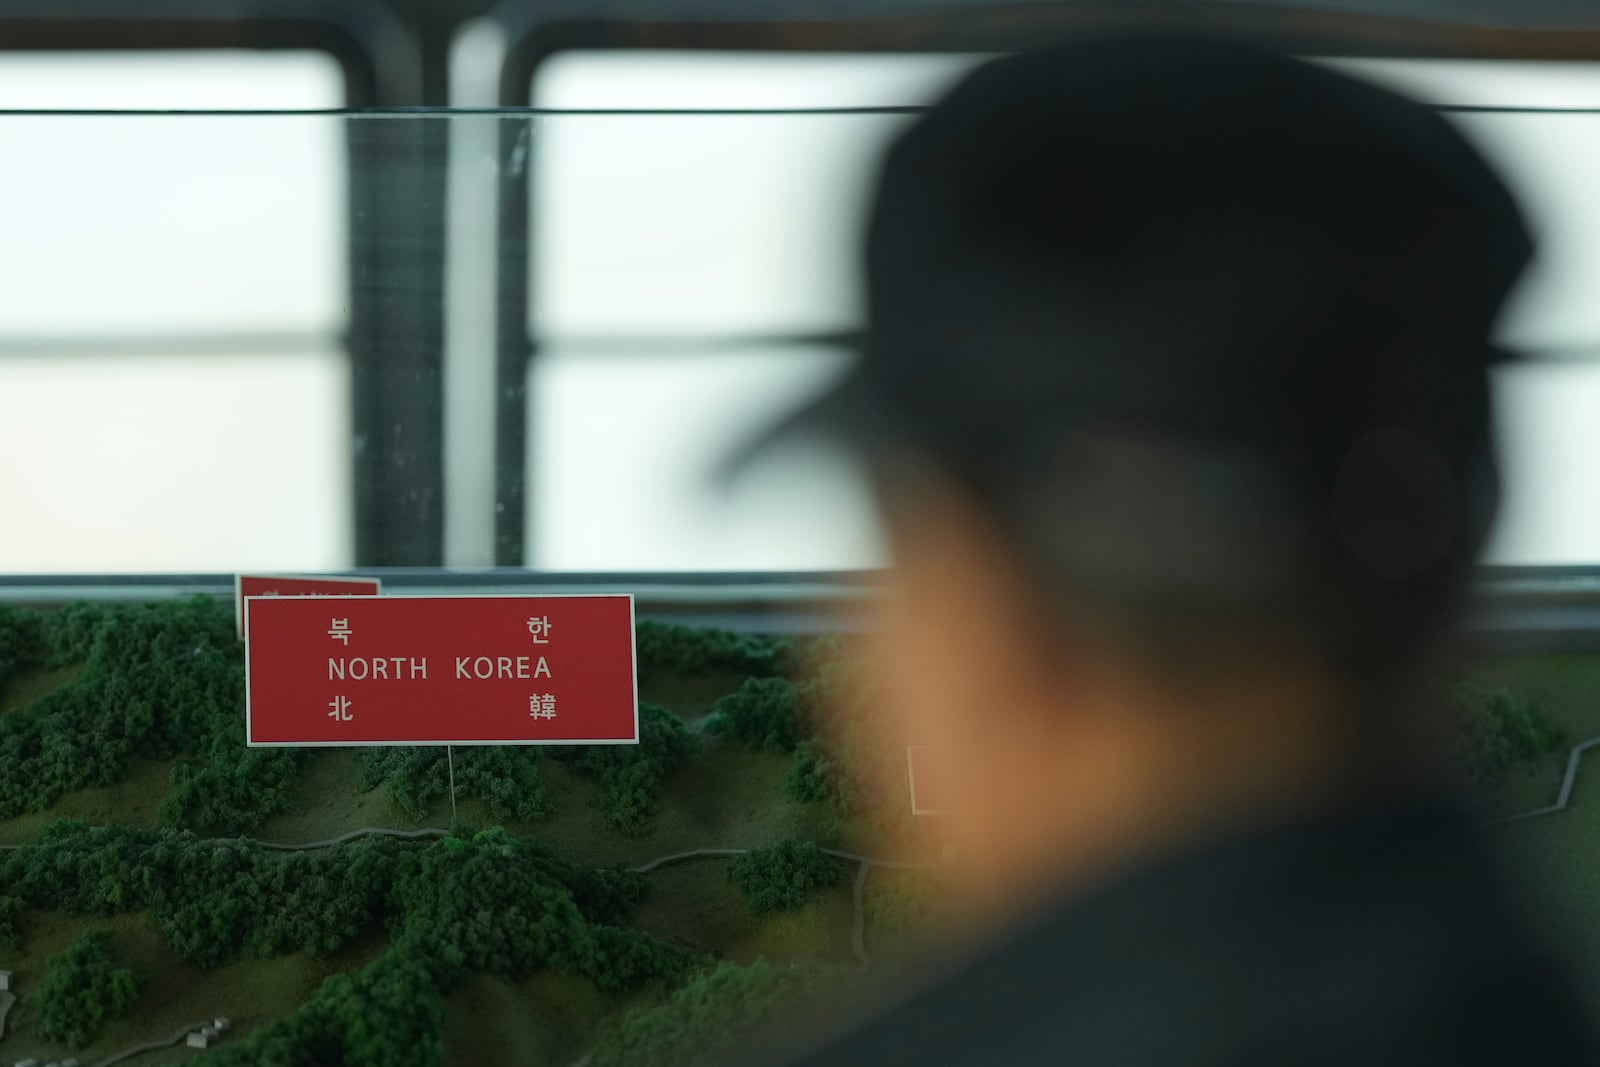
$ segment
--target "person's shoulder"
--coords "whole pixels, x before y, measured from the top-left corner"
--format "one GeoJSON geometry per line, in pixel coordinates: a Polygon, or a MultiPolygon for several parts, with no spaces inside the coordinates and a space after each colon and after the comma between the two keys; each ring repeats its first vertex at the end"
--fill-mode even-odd
{"type": "Polygon", "coordinates": [[[835,1067],[883,1063],[1352,1064],[1379,1067],[1449,1062],[1455,1067],[1518,1063],[1600,1064],[1600,1044],[1575,980],[1560,952],[1530,931],[1477,835],[1454,813],[1403,809],[1390,815],[1303,825],[1207,848],[1139,873],[1090,897],[1067,900],[928,987],[800,1062],[835,1067]]]}

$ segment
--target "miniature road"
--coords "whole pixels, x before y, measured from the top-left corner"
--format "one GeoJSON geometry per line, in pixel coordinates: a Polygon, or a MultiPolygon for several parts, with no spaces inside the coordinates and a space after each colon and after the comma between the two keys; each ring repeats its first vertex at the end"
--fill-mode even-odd
{"type": "Polygon", "coordinates": [[[449,830],[438,828],[423,828],[412,830],[406,830],[378,827],[361,827],[333,837],[316,841],[303,843],[276,843],[247,838],[241,839],[252,840],[262,848],[284,851],[303,851],[320,849],[335,846],[363,836],[376,835],[407,839],[413,839],[448,836],[449,830]]]}
{"type": "Polygon", "coordinates": [[[1574,786],[1581,757],[1584,752],[1600,744],[1600,735],[1575,745],[1569,755],[1562,784],[1557,801],[1553,804],[1540,808],[1495,820],[1491,825],[1500,825],[1559,812],[1568,807],[1574,786]]]}
{"type": "Polygon", "coordinates": [[[153,1051],[172,1046],[185,1039],[188,1034],[210,1024],[210,1019],[199,1023],[190,1025],[174,1033],[170,1038],[153,1040],[126,1049],[96,1062],[92,1067],[108,1067],[149,1051],[153,1051]]]}
{"type": "Polygon", "coordinates": [[[871,963],[865,944],[865,919],[864,896],[865,884],[873,865],[864,862],[859,865],[857,874],[853,884],[854,911],[852,933],[852,948],[863,967],[869,967],[871,963]]]}
{"type": "MultiPolygon", "coordinates": [[[[859,864],[853,887],[854,915],[852,933],[852,949],[863,967],[869,966],[871,961],[865,946],[865,922],[864,891],[868,876],[874,867],[902,870],[935,868],[940,864],[931,862],[891,861],[831,848],[820,848],[825,854],[859,864]]],[[[659,867],[678,862],[702,857],[742,855],[749,849],[702,848],[666,855],[629,869],[638,873],[646,873],[659,867]]]]}

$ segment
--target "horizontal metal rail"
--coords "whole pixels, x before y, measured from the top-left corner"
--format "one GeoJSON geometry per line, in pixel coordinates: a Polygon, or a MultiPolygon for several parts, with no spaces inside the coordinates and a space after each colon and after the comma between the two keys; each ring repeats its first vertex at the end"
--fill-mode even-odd
{"type": "MultiPolygon", "coordinates": [[[[340,572],[382,579],[387,592],[420,595],[632,593],[642,618],[724,627],[745,632],[799,633],[856,628],[860,622],[851,607],[870,597],[886,576],[882,571],[680,573],[646,572],[541,572],[512,568],[455,571],[429,568],[387,568],[340,572]]],[[[1471,598],[1465,630],[1469,645],[1504,652],[1600,652],[1600,567],[1486,567],[1481,570],[1471,598]]],[[[0,602],[51,607],[78,600],[130,602],[199,595],[228,600],[235,594],[233,574],[0,575],[0,602]]]]}

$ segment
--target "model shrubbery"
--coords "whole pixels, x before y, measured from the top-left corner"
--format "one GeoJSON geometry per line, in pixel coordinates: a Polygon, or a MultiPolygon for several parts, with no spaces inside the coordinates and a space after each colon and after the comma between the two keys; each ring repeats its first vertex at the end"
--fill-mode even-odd
{"type": "MultiPolygon", "coordinates": [[[[205,597],[150,604],[71,604],[54,613],[0,606],[0,683],[23,668],[83,664],[78,676],[25,709],[0,717],[0,819],[45,808],[67,790],[112,783],[123,776],[128,757],[195,757],[174,767],[174,793],[162,811],[166,822],[226,834],[248,833],[291,804],[290,784],[307,757],[292,750],[251,750],[244,745],[242,652],[229,605],[205,597]]],[[[561,755],[601,781],[606,820],[620,829],[639,831],[654,808],[661,777],[694,750],[694,739],[669,712],[640,709],[645,744],[623,748],[562,749],[561,755]]],[[[787,641],[641,621],[638,627],[639,667],[691,674],[722,669],[769,676],[791,659],[787,641]]],[[[549,799],[536,773],[537,749],[465,748],[457,757],[457,790],[484,798],[496,818],[533,819],[549,811],[549,799]]],[[[370,788],[381,783],[400,806],[418,818],[430,800],[447,792],[441,749],[365,749],[362,770],[370,788]]]]}
{"type": "Polygon", "coordinates": [[[14,676],[43,662],[46,652],[43,617],[38,613],[0,603],[0,688],[4,687],[14,676]]]}
{"type": "Polygon", "coordinates": [[[21,923],[22,901],[14,896],[0,894],[0,947],[9,950],[20,950],[22,946],[23,934],[21,923]]]}
{"type": "Polygon", "coordinates": [[[802,804],[838,802],[839,797],[838,773],[834,758],[826,745],[813,740],[802,742],[795,750],[795,759],[786,774],[784,782],[784,794],[796,802],[802,804]]]}
{"type": "MultiPolygon", "coordinates": [[[[243,675],[241,652],[228,609],[212,600],[197,599],[146,605],[70,605],[56,613],[32,613],[43,636],[46,666],[84,665],[76,678],[35,701],[30,707],[0,716],[0,819],[45,808],[66,790],[112,783],[122,777],[130,754],[160,759],[207,751],[216,736],[230,732],[242,737],[243,675]]],[[[12,618],[12,633],[27,629],[12,618]]]]}
{"type": "Polygon", "coordinates": [[[543,846],[490,829],[469,839],[449,838],[422,849],[409,848],[389,905],[395,916],[394,944],[382,958],[353,975],[331,977],[307,1005],[216,1055],[220,1064],[338,1063],[353,1067],[435,1067],[444,1063],[442,997],[472,972],[492,973],[515,981],[546,967],[579,974],[608,989],[682,977],[701,960],[638,931],[619,926],[645,894],[643,877],[615,868],[593,868],[560,859],[543,846]]]}
{"type": "Polygon", "coordinates": [[[807,733],[807,695],[804,687],[780,677],[746,679],[737,691],[716,701],[706,727],[707,732],[729,736],[752,748],[786,752],[793,751],[807,733]]]}
{"type": "Polygon", "coordinates": [[[692,1067],[724,1063],[756,1035],[773,1034],[786,1018],[805,1015],[839,987],[848,972],[839,966],[819,965],[774,969],[761,959],[746,968],[724,962],[714,970],[693,979],[659,1007],[634,1010],[601,1039],[590,1061],[593,1067],[692,1067]]]}
{"type": "Polygon", "coordinates": [[[629,833],[642,833],[656,807],[662,781],[667,773],[686,762],[699,749],[699,739],[687,729],[680,718],[665,708],[649,703],[640,703],[640,741],[639,745],[589,746],[550,749],[550,754],[569,763],[576,771],[599,782],[601,789],[598,803],[603,816],[613,828],[629,833]]]}
{"type": "Polygon", "coordinates": [[[927,874],[916,872],[875,872],[873,879],[866,884],[863,902],[866,923],[870,929],[883,934],[910,935],[924,932],[933,921],[938,900],[934,884],[927,874]]]}
{"type": "Polygon", "coordinates": [[[785,670],[790,661],[790,644],[782,638],[739,634],[714,628],[691,628],[642,619],[636,626],[636,663],[641,675],[659,672],[681,675],[700,675],[722,671],[765,677],[785,670]]]}
{"type": "Polygon", "coordinates": [[[137,997],[137,983],[131,970],[116,967],[109,954],[107,933],[103,930],[90,928],[69,948],[49,959],[35,1003],[39,1030],[47,1038],[80,1048],[92,1041],[104,1023],[125,1013],[137,997]]]}
{"type": "Polygon", "coordinates": [[[736,857],[730,865],[728,878],[742,889],[752,912],[758,914],[774,910],[791,911],[799,909],[813,889],[829,887],[837,883],[841,869],[834,858],[821,851],[817,845],[794,838],[785,838],[770,846],[756,848],[736,857]]]}
{"type": "MultiPolygon", "coordinates": [[[[209,967],[244,956],[268,957],[303,951],[325,954],[337,950],[374,922],[390,919],[436,931],[467,921],[498,929],[506,952],[527,954],[515,944],[516,921],[498,912],[532,908],[534,918],[550,915],[529,937],[543,937],[574,923],[610,925],[625,922],[646,891],[643,876],[611,868],[598,868],[564,859],[537,842],[488,831],[467,842],[453,837],[422,845],[374,835],[335,848],[279,852],[243,840],[206,840],[181,831],[89,826],[64,821],[50,826],[34,843],[0,855],[0,882],[25,905],[93,916],[149,910],[177,956],[209,967]],[[469,875],[450,875],[462,853],[473,859],[469,875]],[[459,891],[453,899],[438,894],[447,881],[459,891]]],[[[583,955],[583,972],[600,981],[605,953],[583,955]]],[[[614,964],[620,974],[638,970],[629,947],[614,964]]],[[[568,930],[562,937],[589,945],[600,935],[568,930]]]]}
{"type": "Polygon", "coordinates": [[[293,784],[310,757],[308,750],[289,748],[247,748],[242,737],[228,732],[213,739],[208,764],[184,762],[174,766],[172,773],[172,792],[161,807],[162,822],[179,827],[228,835],[246,834],[257,829],[265,818],[293,808],[293,784]]]}
{"type": "Polygon", "coordinates": [[[1543,757],[1559,748],[1564,740],[1564,732],[1537,703],[1516,698],[1506,689],[1488,689],[1464,682],[1456,687],[1457,725],[1457,747],[1459,759],[1472,779],[1484,786],[1497,786],[1512,769],[1535,766],[1543,757]]]}
{"type": "Polygon", "coordinates": [[[185,832],[57,823],[32,843],[0,856],[0,881],[26,905],[95,916],[150,910],[176,956],[211,967],[245,956],[270,957],[301,951],[328,954],[379,922],[393,931],[390,953],[356,976],[333,978],[310,1004],[239,1045],[240,1062],[442,1063],[438,999],[470,973],[490,973],[516,980],[548,967],[580,975],[607,989],[682,977],[700,958],[623,924],[645,896],[647,882],[640,874],[572,862],[534,841],[510,837],[499,829],[422,844],[374,836],[333,848],[301,852],[270,850],[246,841],[204,840],[185,832]]]}
{"type": "Polygon", "coordinates": [[[809,830],[822,842],[835,845],[841,840],[849,809],[841,778],[841,770],[830,746],[819,740],[814,739],[803,742],[797,747],[794,760],[785,775],[783,790],[786,797],[805,807],[809,830]]]}
{"type": "MultiPolygon", "coordinates": [[[[482,798],[496,819],[533,820],[549,814],[552,804],[538,771],[539,748],[524,746],[468,746],[455,749],[453,756],[457,797],[474,796],[482,798]]],[[[449,783],[446,750],[442,747],[400,747],[367,747],[358,751],[364,789],[383,787],[387,796],[412,819],[424,819],[432,802],[448,795],[449,783]]]]}
{"type": "Polygon", "coordinates": [[[443,1036],[443,1000],[426,958],[411,945],[397,945],[367,967],[348,975],[335,975],[327,979],[312,999],[286,1018],[257,1030],[240,1042],[225,1045],[207,1055],[206,1064],[252,1066],[263,1064],[338,1064],[342,1067],[434,1067],[445,1063],[443,1036]]]}
{"type": "Polygon", "coordinates": [[[882,740],[870,725],[876,702],[857,676],[857,662],[838,641],[819,641],[814,670],[806,683],[809,735],[795,748],[795,758],[783,782],[785,795],[805,807],[810,832],[825,843],[839,844],[850,821],[864,816],[877,837],[898,838],[897,820],[910,817],[902,769],[903,750],[885,755],[873,747],[882,740]]]}

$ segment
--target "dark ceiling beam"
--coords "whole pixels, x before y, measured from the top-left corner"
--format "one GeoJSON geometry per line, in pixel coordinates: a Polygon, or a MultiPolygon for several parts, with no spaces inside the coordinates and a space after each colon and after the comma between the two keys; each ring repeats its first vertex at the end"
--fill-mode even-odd
{"type": "Polygon", "coordinates": [[[508,103],[546,57],[573,49],[691,49],[819,52],[886,51],[1007,51],[1071,33],[1155,27],[1219,33],[1292,53],[1362,56],[1572,60],[1600,58],[1600,6],[1592,6],[1587,26],[1529,27],[1508,16],[1503,22],[1423,19],[1261,3],[1141,2],[1137,0],[1069,0],[1046,3],[974,3],[946,6],[890,0],[862,3],[846,14],[789,3],[749,4],[736,16],[719,0],[688,0],[651,6],[647,13],[628,0],[548,0],[532,4],[514,1],[490,12],[507,30],[509,53],[504,77],[508,103]]]}

